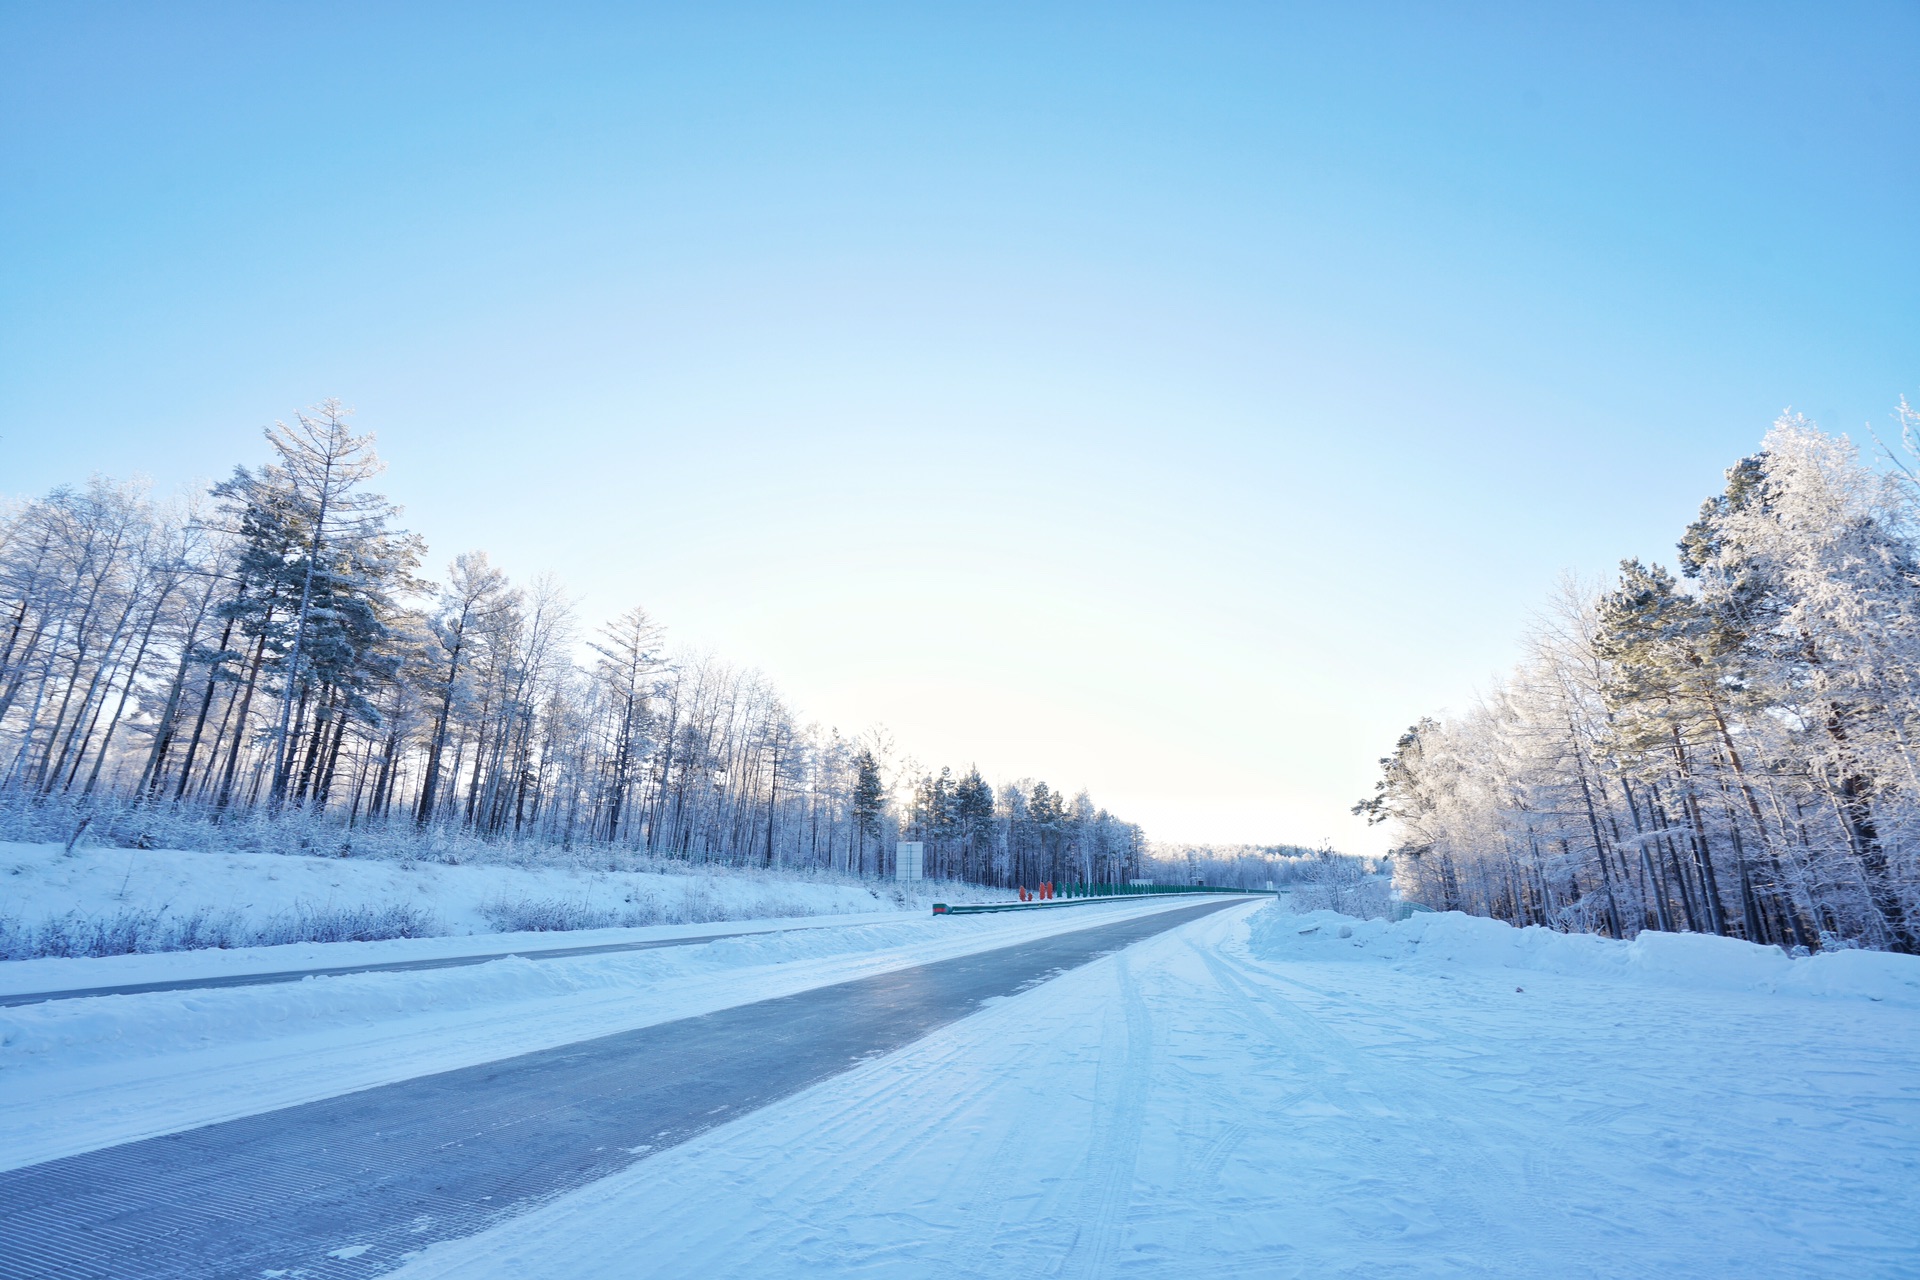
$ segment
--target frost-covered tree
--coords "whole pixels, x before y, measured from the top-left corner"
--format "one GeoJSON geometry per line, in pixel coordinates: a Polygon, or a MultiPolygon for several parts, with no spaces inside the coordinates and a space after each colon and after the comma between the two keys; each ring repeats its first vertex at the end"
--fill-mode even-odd
{"type": "Polygon", "coordinates": [[[801,719],[762,675],[668,645],[664,630],[637,607],[583,634],[572,601],[551,578],[516,585],[478,550],[454,557],[441,584],[420,582],[421,540],[397,527],[398,509],[365,486],[380,467],[371,438],[349,431],[347,410],[331,400],[267,432],[270,454],[182,503],[155,502],[141,487],[98,480],[0,504],[0,833],[68,834],[83,817],[114,837],[144,842],[164,822],[199,823],[200,838],[348,847],[377,833],[408,848],[436,850],[457,839],[511,843],[531,857],[550,849],[885,874],[890,837],[909,829],[931,842],[936,872],[1005,885],[1094,874],[1137,856],[1141,835],[1082,796],[1067,805],[1038,783],[996,789],[979,774],[896,765],[884,732],[854,740],[801,719]]]}
{"type": "Polygon", "coordinates": [[[1768,434],[1759,452],[1735,465],[1679,543],[1681,575],[1629,559],[1611,588],[1567,601],[1533,639],[1528,660],[1462,716],[1415,725],[1384,761],[1375,793],[1355,809],[1396,831],[1396,875],[1404,892],[1431,905],[1623,936],[1648,928],[1706,930],[1791,947],[1862,945],[1914,952],[1920,895],[1920,775],[1913,748],[1920,730],[1920,562],[1911,476],[1868,466],[1850,442],[1789,415],[1768,434]]]}

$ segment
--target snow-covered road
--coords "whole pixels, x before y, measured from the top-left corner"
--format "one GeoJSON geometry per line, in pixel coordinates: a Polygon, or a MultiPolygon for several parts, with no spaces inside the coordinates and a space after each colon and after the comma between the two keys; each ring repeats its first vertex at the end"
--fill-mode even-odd
{"type": "MultiPolygon", "coordinates": [[[[1449,915],[1363,923],[1256,903],[1233,907],[1105,957],[471,1237],[428,1246],[402,1269],[407,1277],[864,1276],[1582,1276],[1920,1276],[1920,959],[1852,951],[1801,959],[1721,938],[1648,934],[1630,945],[1449,915]]],[[[677,1019],[1179,908],[1153,904],[965,920],[896,920],[656,951],[339,978],[282,986],[92,999],[0,1011],[0,1164],[10,1167],[677,1019]]],[[[345,1229],[315,1274],[374,1274],[392,1259],[345,1229]]]]}
{"type": "Polygon", "coordinates": [[[867,1060],[886,1055],[936,1028],[1137,940],[1233,905],[1233,899],[1192,900],[1155,912],[1087,911],[1080,927],[1003,946],[500,1060],[0,1173],[0,1274],[58,1275],[77,1280],[250,1277],[262,1274],[373,1276],[434,1240],[463,1236],[867,1060]]]}
{"type": "MultiPolygon", "coordinates": [[[[294,983],[89,998],[0,1009],[0,1170],[543,1049],[1174,908],[1180,903],[1158,900],[1023,915],[901,918],[731,937],[705,945],[534,961],[517,958],[460,968],[362,973],[294,983]]],[[[312,965],[344,953],[354,960],[441,956],[454,946],[497,945],[497,937],[256,948],[251,963],[270,970],[288,966],[263,952],[289,952],[312,965]]],[[[99,960],[15,962],[34,971],[33,984],[58,985],[110,965],[99,960]]],[[[117,957],[142,967],[112,966],[117,979],[177,970],[188,956],[117,957]]],[[[564,945],[577,935],[546,935],[547,945],[564,945]]]]}
{"type": "Polygon", "coordinates": [[[922,1041],[478,1236],[433,1247],[398,1274],[413,1280],[450,1277],[943,1276],[1913,1276],[1920,1262],[1920,961],[1878,955],[1793,962],[1719,939],[1666,940],[1697,951],[1691,977],[1662,967],[1673,951],[1558,937],[1509,944],[1493,923],[1449,917],[1353,929],[1247,906],[1156,937],[937,1032],[922,1041]]]}

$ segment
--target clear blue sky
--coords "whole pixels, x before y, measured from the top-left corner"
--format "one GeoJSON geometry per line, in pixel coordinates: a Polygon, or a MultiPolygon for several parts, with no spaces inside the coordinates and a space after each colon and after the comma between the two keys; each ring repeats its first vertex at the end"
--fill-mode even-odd
{"type": "Polygon", "coordinates": [[[809,715],[855,730],[882,720],[917,758],[1080,786],[1161,838],[1368,841],[1346,812],[1397,732],[1418,715],[1459,706],[1514,656],[1516,636],[1562,569],[1601,574],[1626,553],[1668,558],[1680,525],[1786,405],[1858,435],[1920,386],[1920,7],[1887,5],[1148,6],[98,5],[0,6],[0,492],[29,493],[100,470],[175,486],[261,456],[260,425],[329,394],[354,404],[391,464],[383,484],[443,561],[477,545],[522,577],[555,570],[599,617],[642,601],[682,638],[768,672],[809,715]]]}

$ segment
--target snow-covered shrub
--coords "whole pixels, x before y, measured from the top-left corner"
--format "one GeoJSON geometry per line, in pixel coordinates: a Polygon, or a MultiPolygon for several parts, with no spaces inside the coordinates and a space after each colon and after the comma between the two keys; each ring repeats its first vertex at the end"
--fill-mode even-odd
{"type": "Polygon", "coordinates": [[[493,929],[502,932],[541,932],[723,922],[731,920],[804,917],[823,913],[819,905],[805,899],[770,893],[745,901],[727,899],[711,884],[699,882],[687,886],[677,898],[645,890],[631,891],[623,902],[602,906],[585,899],[578,900],[550,897],[499,898],[481,905],[479,911],[493,929]]]}
{"type": "Polygon", "coordinates": [[[711,886],[703,883],[692,883],[684,889],[681,923],[705,923],[722,921],[730,917],[723,902],[714,892],[711,886]]]}
{"type": "Polygon", "coordinates": [[[1295,911],[1330,910],[1363,919],[1385,918],[1393,913],[1391,888],[1382,877],[1369,875],[1362,860],[1348,857],[1322,856],[1307,862],[1288,896],[1295,911]]]}
{"type": "Polygon", "coordinates": [[[627,923],[621,912],[607,908],[596,908],[583,901],[572,901],[556,898],[520,898],[509,900],[497,900],[480,905],[479,911],[494,929],[501,932],[544,932],[619,927],[627,923]]]}
{"type": "Polygon", "coordinates": [[[173,915],[164,910],[126,909],[95,915],[73,912],[49,917],[33,926],[15,917],[0,917],[0,960],[52,957],[96,957],[216,948],[221,949],[309,942],[368,941],[435,936],[443,930],[433,912],[410,903],[390,903],[377,906],[342,907],[301,905],[251,926],[238,912],[204,909],[173,915]]]}
{"type": "Polygon", "coordinates": [[[302,904],[290,915],[272,917],[254,932],[248,945],[276,945],[301,942],[373,941],[436,936],[442,932],[440,922],[432,911],[412,903],[388,903],[377,906],[315,908],[302,904]]]}
{"type": "Polygon", "coordinates": [[[75,913],[50,918],[33,927],[12,918],[0,924],[0,944],[9,960],[48,956],[98,956],[163,950],[159,912],[134,910],[117,912],[110,916],[87,916],[75,913]]]}

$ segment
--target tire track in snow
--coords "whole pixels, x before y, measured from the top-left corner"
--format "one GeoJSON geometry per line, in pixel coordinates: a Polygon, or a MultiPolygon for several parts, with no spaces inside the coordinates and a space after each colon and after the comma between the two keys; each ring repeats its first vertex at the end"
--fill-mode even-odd
{"type": "MultiPolygon", "coordinates": [[[[1177,1239],[1177,1246],[1127,1260],[1146,1274],[1184,1277],[1195,1266],[1209,1276],[1271,1276],[1277,1271],[1272,1257],[1232,1261],[1220,1253],[1215,1233],[1219,1217],[1245,1211],[1245,1192],[1221,1185],[1223,1172],[1247,1141],[1297,1105],[1324,1093],[1318,1080],[1262,1101],[1258,1119],[1247,1111],[1248,1080],[1240,1074],[1205,1070],[1173,1054],[1161,1067],[1170,1077],[1159,1084],[1184,1099],[1179,1119],[1170,1136],[1175,1148],[1170,1180],[1155,1191],[1146,1221],[1157,1217],[1150,1234],[1177,1239]],[[1209,1213],[1195,1212],[1195,1206],[1208,1206],[1209,1213]]],[[[1271,1031],[1234,1015],[1234,999],[1223,990],[1219,978],[1198,960],[1203,948],[1222,946],[1245,915],[1237,914],[1182,932],[1179,948],[1170,935],[1162,949],[1176,953],[1156,969],[1157,1001],[1175,1019],[1161,1033],[1176,1043],[1191,1032],[1176,1019],[1192,1018],[1201,1035],[1218,1035],[1221,1021],[1244,1029],[1224,1037],[1235,1042],[1273,1043],[1271,1031]]]]}
{"type": "MultiPolygon", "coordinates": [[[[1433,1075],[1393,1075],[1373,1052],[1362,1050],[1320,1015],[1285,997],[1281,985],[1303,990],[1332,1006],[1349,1006],[1370,1016],[1372,1031],[1389,1031],[1408,1047],[1435,1042],[1437,1032],[1406,1026],[1404,1016],[1352,994],[1311,985],[1284,971],[1284,961],[1255,963],[1242,943],[1198,954],[1248,1008],[1268,1016],[1338,1064],[1343,1075],[1379,1104],[1383,1116],[1398,1108],[1422,1128],[1445,1135],[1449,1162],[1457,1170],[1447,1207],[1471,1217],[1482,1240],[1498,1240],[1507,1267],[1524,1272],[1529,1259],[1537,1259],[1543,1241],[1556,1251],[1578,1247],[1567,1225],[1567,1205],[1551,1189],[1551,1174],[1569,1147],[1569,1125],[1521,1126],[1489,1113],[1480,1101],[1447,1096],[1453,1087],[1433,1075]],[[1508,1162],[1495,1156],[1496,1149],[1516,1156],[1508,1162]],[[1524,1224],[1524,1241],[1515,1234],[1515,1224],[1524,1224]],[[1472,1127],[1462,1122],[1463,1114],[1476,1117],[1472,1127]]],[[[1456,1045],[1462,1033],[1454,1028],[1445,1038],[1456,1045]]]]}
{"type": "MultiPolygon", "coordinates": [[[[1069,1169],[1063,1167],[1042,1196],[1017,1194],[1030,1182],[1037,1135],[1016,1122],[1007,1123],[990,1153],[977,1160],[962,1159],[953,1170],[954,1177],[982,1190],[974,1216],[989,1227],[990,1237],[952,1259],[952,1274],[984,1280],[1036,1280],[1040,1277],[1104,1275],[1126,1226],[1135,1160],[1150,1085],[1153,1033],[1151,1014],[1131,970],[1133,955],[1125,951],[1089,966],[1075,977],[1100,987],[1098,998],[1112,1001],[1100,1020],[1099,1039],[1081,1049],[1052,1042],[1036,1049],[1059,1058],[1063,1082],[1090,1059],[1094,1065],[1085,1094],[1072,1090],[1062,1102],[1060,1124],[1070,1115],[1086,1114],[1087,1145],[1069,1169]],[[1064,1224],[1072,1231],[1063,1248],[1058,1229],[1064,1224]]],[[[983,1099],[999,1094],[1005,1082],[986,1076],[980,1093],[983,1099]]],[[[955,1071],[966,1071],[965,1050],[953,1050],[955,1071]]],[[[1081,1005],[1089,1004],[1095,993],[1087,992],[1081,1005]]]]}
{"type": "Polygon", "coordinates": [[[1054,1273],[1077,1280],[1092,1280],[1107,1274],[1125,1228],[1153,1063],[1153,1030],[1151,1016],[1132,972],[1129,958],[1123,954],[1114,959],[1124,1018],[1124,1037],[1115,1055],[1104,1044],[1096,1086],[1095,1128],[1086,1158],[1086,1177],[1073,1220],[1078,1226],[1072,1247],[1054,1273]],[[1110,1085],[1100,1078],[1116,1073],[1118,1081],[1110,1085]],[[1118,1057],[1118,1072],[1109,1068],[1118,1057]]]}
{"type": "MultiPolygon", "coordinates": [[[[1334,1038],[1370,1075],[1373,1093],[1402,1099],[1424,1124],[1449,1135],[1451,1144],[1478,1169],[1475,1187],[1504,1185],[1523,1203],[1529,1236],[1563,1242],[1573,1239],[1566,1225],[1571,1189],[1580,1201],[1592,1201],[1601,1183],[1616,1183],[1617,1172],[1571,1158],[1572,1143],[1583,1129],[1602,1128],[1636,1108],[1605,1102],[1559,1122],[1529,1126],[1518,1124],[1468,1100],[1465,1107],[1444,1095],[1446,1079],[1430,1073],[1415,1077],[1394,1077],[1381,1067],[1377,1045],[1365,1051],[1330,1030],[1324,1019],[1281,994],[1280,987],[1308,993],[1327,1007],[1366,1014],[1368,1030],[1391,1037],[1391,1050],[1417,1050],[1424,1056],[1441,1046],[1488,1061],[1499,1061],[1501,1052],[1452,1019],[1444,1030],[1407,1024],[1404,1016],[1352,992],[1314,984],[1298,976],[1287,961],[1254,961],[1243,941],[1237,947],[1223,948],[1216,959],[1232,966],[1255,989],[1268,989],[1278,1002],[1268,1008],[1295,1013],[1312,1032],[1334,1038]],[[1502,1169],[1489,1153],[1495,1148],[1517,1153],[1517,1176],[1502,1169]],[[1458,1118],[1468,1111],[1476,1111],[1476,1130],[1468,1131],[1458,1118]],[[1569,1188],[1565,1179],[1576,1166],[1582,1171],[1578,1188],[1569,1188]]],[[[1449,1010],[1480,1017],[1498,1007],[1499,997],[1484,999],[1446,980],[1449,1010]]],[[[1633,1195],[1631,1187],[1620,1182],[1608,1195],[1623,1201],[1633,1195]]],[[[1495,1213],[1504,1219],[1514,1217],[1495,1202],[1495,1213]]]]}
{"type": "MultiPolygon", "coordinates": [[[[914,1083],[901,1080],[901,1073],[955,1082],[943,1099],[944,1130],[965,1123],[967,1116],[1001,1121],[1004,1132],[983,1172],[974,1172],[962,1154],[949,1169],[949,1178],[973,1181],[994,1191],[978,1216],[997,1225],[1007,1219],[1004,1190],[1013,1180],[1007,1176],[1032,1146],[1033,1135],[995,1112],[990,1103],[1002,1083],[993,1076],[970,1070],[965,1045],[923,1043],[905,1055],[873,1064],[845,1082],[854,1088],[836,1101],[832,1115],[812,1130],[844,1180],[838,1196],[850,1203],[877,1203],[893,1188],[896,1170],[930,1139],[926,1129],[875,1123],[914,1083]]],[[[906,1242],[915,1241],[931,1224],[914,1217],[896,1214],[889,1222],[895,1238],[877,1242],[844,1234],[812,1241],[818,1252],[812,1263],[822,1269],[883,1264],[906,1242]]],[[[1005,1256],[997,1255],[979,1275],[1000,1279],[1020,1273],[1019,1264],[1034,1257],[1024,1236],[1005,1256]]],[[[768,1203],[806,1204],[804,1182],[818,1174],[816,1166],[800,1165],[768,1203]]],[[[703,1251],[711,1258],[731,1235],[727,1223],[710,1227],[703,1251]]],[[[778,1251],[742,1261],[773,1271],[783,1259],[778,1251]]],[[[969,1259],[954,1258],[955,1274],[968,1274],[969,1259]]],[[[1033,1225],[1029,1220],[1005,1225],[1017,1229],[1033,1225]]],[[[996,998],[985,1013],[1004,1003],[1005,998],[996,998]]],[[[799,1224],[784,1207],[778,1213],[799,1224]]]]}
{"type": "MultiPolygon", "coordinates": [[[[1541,1235],[1555,1235],[1554,1215],[1541,1212],[1523,1169],[1508,1169],[1491,1156],[1484,1139],[1454,1119],[1457,1109],[1445,1107],[1427,1096],[1428,1084],[1412,1078],[1393,1078],[1378,1068],[1358,1047],[1276,989],[1271,971],[1254,969],[1229,954],[1185,941],[1215,976],[1233,1014],[1246,1024],[1260,1029],[1313,1077],[1313,1088],[1343,1113],[1342,1123],[1364,1141],[1382,1142],[1377,1120],[1400,1117],[1445,1134],[1458,1190],[1449,1207],[1467,1218],[1485,1254],[1496,1252],[1507,1270],[1522,1269],[1541,1235]],[[1526,1246],[1515,1236],[1514,1219],[1524,1220],[1534,1242],[1526,1246]]],[[[1403,1167],[1415,1161],[1402,1158],[1403,1167]]]]}

